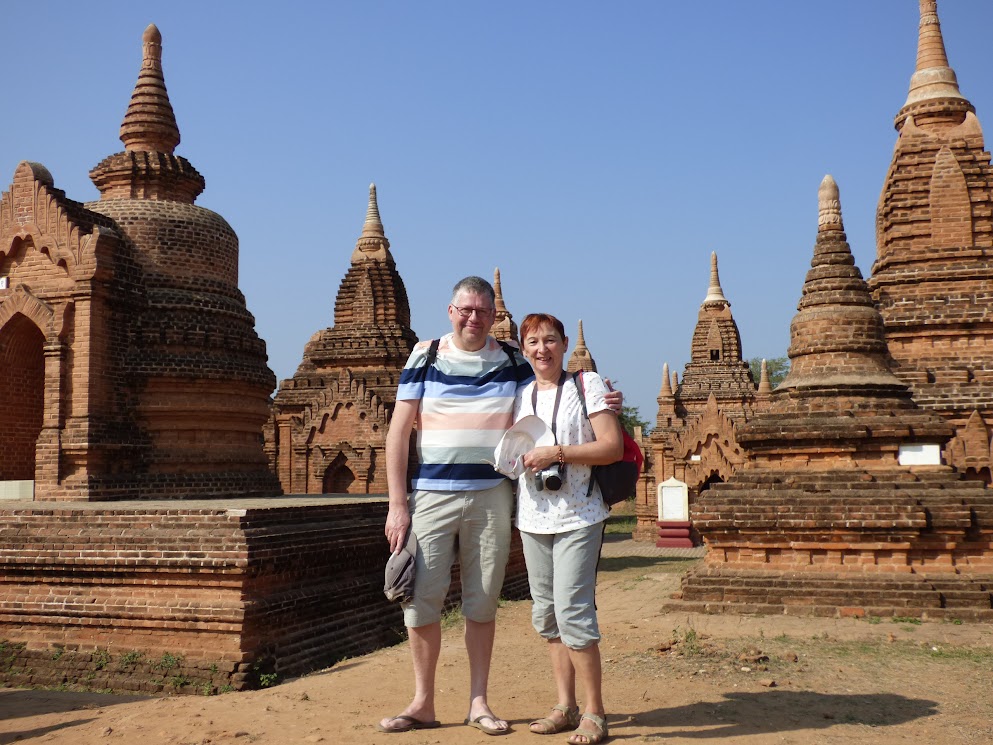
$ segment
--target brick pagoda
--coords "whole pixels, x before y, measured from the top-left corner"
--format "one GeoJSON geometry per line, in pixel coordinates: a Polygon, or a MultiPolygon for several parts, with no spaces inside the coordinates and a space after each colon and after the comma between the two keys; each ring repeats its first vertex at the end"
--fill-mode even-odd
{"type": "Polygon", "coordinates": [[[0,481],[30,484],[13,496],[81,500],[260,496],[278,493],[278,484],[268,469],[258,434],[268,414],[268,396],[275,384],[264,350],[237,284],[238,240],[224,218],[193,203],[204,187],[204,179],[186,159],[173,154],[181,138],[165,87],[161,63],[161,34],[151,25],[144,34],[142,67],[119,134],[126,150],[104,159],[90,174],[102,197],[84,206],[67,198],[43,166],[22,162],[0,202],[0,275],[6,279],[6,289],[0,289],[0,399],[15,403],[0,410],[0,481]]]}
{"type": "Polygon", "coordinates": [[[953,431],[942,418],[915,405],[908,387],[890,371],[882,319],[852,257],[843,228],[837,185],[828,175],[819,191],[819,222],[814,254],[791,330],[790,373],[772,394],[768,411],[750,418],[737,432],[748,463],[728,482],[714,484],[700,495],[692,509],[694,522],[709,546],[705,566],[685,577],[681,608],[823,615],[893,615],[993,619],[993,493],[981,483],[964,479],[936,456],[953,431]]]}
{"type": "Polygon", "coordinates": [[[351,264],[339,288],[335,302],[334,326],[315,333],[304,349],[303,359],[293,377],[282,382],[274,400],[272,420],[266,430],[266,444],[285,493],[386,493],[385,446],[386,431],[402,369],[417,339],[410,326],[410,311],[406,290],[395,264],[380,216],[375,185],[371,185],[366,220],[351,257],[351,264]]]}
{"type": "Polygon", "coordinates": [[[993,424],[993,170],[974,106],[961,94],[955,73],[949,65],[934,0],[921,0],[917,63],[906,102],[896,116],[897,141],[881,195],[877,216],[877,254],[869,284],[885,323],[887,343],[895,374],[911,386],[917,404],[944,416],[955,427],[955,436],[945,448],[945,460],[969,476],[991,483],[990,429],[993,424]]]}
{"type": "MultiPolygon", "coordinates": [[[[759,395],[748,364],[742,357],[740,333],[721,285],[716,252],[711,254],[709,289],[700,307],[691,345],[691,358],[685,367],[681,385],[674,376],[671,383],[668,364],[664,364],[656,423],[650,438],[655,486],[672,477],[688,484],[691,505],[699,493],[714,483],[726,481],[742,465],[744,458],[737,440],[736,427],[765,402],[759,395]]],[[[648,488],[637,506],[638,524],[635,534],[636,539],[654,541],[657,535],[658,504],[654,488],[648,488]]]]}

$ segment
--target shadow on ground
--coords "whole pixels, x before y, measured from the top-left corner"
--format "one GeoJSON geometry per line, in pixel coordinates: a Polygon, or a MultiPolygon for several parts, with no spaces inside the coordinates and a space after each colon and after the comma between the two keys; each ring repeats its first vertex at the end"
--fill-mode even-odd
{"type": "Polygon", "coordinates": [[[56,725],[17,732],[0,733],[0,745],[8,745],[15,742],[24,742],[59,730],[89,723],[93,721],[93,717],[89,719],[81,719],[56,725]]]}
{"type": "MultiPolygon", "coordinates": [[[[11,690],[0,690],[0,721],[12,719],[16,717],[42,715],[79,710],[99,709],[119,704],[123,704],[146,700],[150,696],[130,695],[120,695],[105,693],[46,690],[11,690]]],[[[7,736],[0,733],[0,738],[7,736]]]]}
{"type": "Polygon", "coordinates": [[[938,714],[938,704],[934,701],[908,698],[894,694],[849,695],[828,694],[806,691],[770,691],[750,693],[726,693],[721,701],[701,702],[685,706],[609,716],[611,735],[623,737],[626,722],[641,728],[661,728],[647,737],[718,739],[801,730],[815,730],[850,724],[877,727],[891,726],[938,714]]]}
{"type": "Polygon", "coordinates": [[[684,570],[694,563],[699,562],[699,558],[669,557],[645,556],[614,556],[612,557],[601,557],[598,567],[599,572],[621,571],[626,569],[655,567],[668,572],[678,572],[684,570]]]}

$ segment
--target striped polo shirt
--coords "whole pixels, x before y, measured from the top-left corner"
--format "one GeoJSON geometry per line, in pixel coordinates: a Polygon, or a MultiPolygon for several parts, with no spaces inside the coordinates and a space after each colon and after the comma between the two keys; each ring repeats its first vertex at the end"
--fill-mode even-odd
{"type": "Polygon", "coordinates": [[[472,352],[460,350],[452,343],[452,333],[441,338],[436,359],[431,368],[425,369],[430,341],[419,342],[414,348],[402,372],[396,400],[420,400],[416,423],[417,431],[416,445],[419,464],[413,478],[413,489],[439,491],[473,491],[487,489],[497,485],[506,478],[492,468],[495,447],[512,423],[516,391],[533,380],[533,371],[525,359],[515,351],[516,372],[507,353],[495,339],[489,336],[483,349],[472,352]]]}

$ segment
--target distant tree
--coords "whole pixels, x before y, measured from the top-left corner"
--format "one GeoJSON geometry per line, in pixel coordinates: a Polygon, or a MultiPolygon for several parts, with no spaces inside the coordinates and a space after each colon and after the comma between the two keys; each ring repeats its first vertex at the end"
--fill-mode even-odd
{"type": "MultiPolygon", "coordinates": [[[[777,387],[785,378],[789,372],[790,362],[788,357],[784,356],[765,360],[766,361],[770,384],[773,388],[777,387]]],[[[749,366],[756,384],[760,383],[762,358],[753,358],[748,360],[749,366]]]]}
{"type": "Polygon", "coordinates": [[[642,426],[643,433],[647,434],[650,430],[649,422],[642,419],[639,410],[635,407],[627,406],[623,406],[622,411],[619,417],[621,425],[629,434],[633,436],[635,426],[642,426]]]}

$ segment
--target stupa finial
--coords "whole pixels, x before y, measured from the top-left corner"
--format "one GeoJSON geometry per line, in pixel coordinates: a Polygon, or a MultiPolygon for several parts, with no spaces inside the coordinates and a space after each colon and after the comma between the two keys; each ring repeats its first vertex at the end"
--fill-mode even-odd
{"type": "Polygon", "coordinates": [[[673,397],[673,390],[670,381],[670,373],[668,364],[667,362],[663,364],[662,379],[662,383],[659,395],[660,398],[673,397]]]}
{"type": "Polygon", "coordinates": [[[948,61],[937,11],[937,0],[920,0],[920,19],[916,70],[911,79],[908,97],[904,106],[933,99],[964,99],[959,89],[956,75],[948,61]]]}
{"type": "Polygon", "coordinates": [[[378,206],[376,186],[374,182],[369,185],[369,198],[367,212],[362,232],[362,237],[385,237],[384,228],[381,220],[378,206]]]}
{"type": "Polygon", "coordinates": [[[719,303],[730,306],[730,304],[723,292],[720,282],[718,268],[717,256],[716,252],[712,252],[710,264],[710,280],[707,294],[703,302],[704,306],[711,303],[719,303]]]}
{"type": "Polygon", "coordinates": [[[372,182],[369,187],[369,198],[366,216],[361,235],[357,240],[356,245],[351,257],[352,263],[369,260],[384,261],[393,261],[389,251],[390,243],[385,234],[379,212],[376,185],[372,182]]]}
{"type": "Polygon", "coordinates": [[[764,394],[771,393],[771,385],[768,370],[767,361],[764,357],[761,362],[760,382],[758,386],[758,394],[764,394]]]}
{"type": "Polygon", "coordinates": [[[498,312],[505,313],[507,310],[502,293],[500,271],[498,267],[494,269],[494,285],[493,283],[495,298],[495,308],[498,312]]]}
{"type": "Polygon", "coordinates": [[[120,130],[120,137],[127,151],[146,151],[172,154],[180,141],[180,134],[166,88],[162,68],[162,36],[155,24],[150,24],[143,33],[143,59],[137,82],[120,130]]]}
{"type": "Polygon", "coordinates": [[[818,233],[830,230],[844,230],[840,202],[840,192],[836,182],[830,174],[824,176],[818,190],[818,233]]]}

